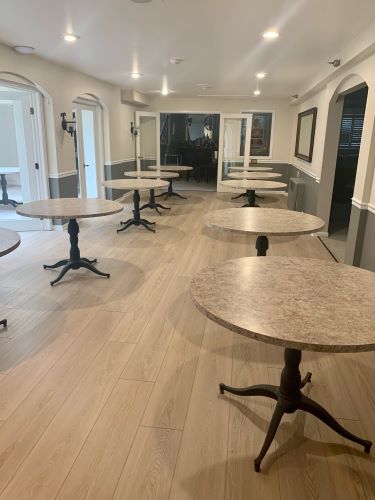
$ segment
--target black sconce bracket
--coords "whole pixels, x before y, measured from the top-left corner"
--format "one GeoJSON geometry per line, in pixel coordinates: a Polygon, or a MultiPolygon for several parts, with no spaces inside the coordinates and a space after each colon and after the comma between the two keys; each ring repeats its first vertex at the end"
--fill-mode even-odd
{"type": "MultiPolygon", "coordinates": [[[[65,113],[61,113],[62,121],[62,129],[72,136],[73,137],[76,131],[76,121],[74,120],[67,121],[65,117],[66,117],[66,113],[64,112],[65,113]]],[[[73,117],[74,119],[74,115],[73,113],[73,117]]]]}

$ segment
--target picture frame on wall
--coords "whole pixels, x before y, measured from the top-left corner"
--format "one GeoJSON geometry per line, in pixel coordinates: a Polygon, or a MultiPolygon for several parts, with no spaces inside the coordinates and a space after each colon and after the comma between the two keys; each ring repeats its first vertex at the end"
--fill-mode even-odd
{"type": "Polygon", "coordinates": [[[317,107],[314,107],[298,114],[297,131],[296,137],[295,152],[295,157],[299,158],[307,162],[311,163],[313,155],[315,133],[317,114],[317,107]]]}

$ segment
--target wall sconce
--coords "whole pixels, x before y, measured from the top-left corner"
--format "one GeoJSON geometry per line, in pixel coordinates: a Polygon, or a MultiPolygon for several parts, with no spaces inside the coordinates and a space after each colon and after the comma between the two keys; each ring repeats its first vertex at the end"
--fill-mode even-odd
{"type": "Polygon", "coordinates": [[[137,137],[138,133],[139,133],[140,127],[136,127],[132,121],[131,123],[130,130],[133,137],[137,137]]]}
{"type": "Polygon", "coordinates": [[[76,131],[76,122],[74,119],[75,117],[74,112],[73,115],[73,120],[69,121],[68,121],[65,119],[66,115],[65,111],[64,113],[61,113],[62,121],[62,129],[71,135],[71,137],[73,137],[76,131]]]}

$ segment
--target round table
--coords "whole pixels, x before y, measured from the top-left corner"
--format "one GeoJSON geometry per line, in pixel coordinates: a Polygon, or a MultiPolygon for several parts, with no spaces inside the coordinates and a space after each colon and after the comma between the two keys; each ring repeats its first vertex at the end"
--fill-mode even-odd
{"type": "Polygon", "coordinates": [[[78,243],[79,228],[77,218],[90,218],[110,215],[123,211],[123,206],[119,203],[108,200],[90,198],[57,198],[30,202],[17,207],[17,214],[28,217],[44,219],[69,219],[68,228],[68,233],[70,237],[70,258],[62,260],[52,265],[43,265],[44,269],[54,269],[64,266],[59,275],[56,279],[50,282],[51,286],[59,282],[69,270],[76,270],[83,267],[98,275],[109,278],[110,274],[101,272],[91,264],[97,263],[97,259],[90,260],[86,258],[81,258],[78,243]]]}
{"type": "MultiPolygon", "coordinates": [[[[246,169],[239,172],[228,172],[227,177],[234,179],[271,179],[281,177],[281,174],[272,172],[271,173],[263,172],[253,172],[246,169]]],[[[240,195],[232,197],[232,199],[236,199],[242,197],[247,197],[247,193],[241,193],[240,195]]],[[[254,196],[258,198],[262,199],[264,198],[255,194],[254,196]]]]}
{"type": "Polygon", "coordinates": [[[117,233],[124,231],[129,227],[133,225],[137,226],[141,225],[150,231],[155,232],[155,229],[150,227],[150,225],[154,226],[156,222],[151,222],[140,217],[140,198],[139,191],[142,190],[160,189],[168,186],[168,182],[158,179],[132,178],[134,179],[121,179],[105,181],[102,183],[106,188],[122,190],[133,190],[133,202],[134,204],[133,217],[121,223],[124,227],[118,230],[117,233]]]}
{"type": "MultiPolygon", "coordinates": [[[[129,172],[124,172],[124,176],[128,177],[137,178],[167,179],[169,180],[174,178],[178,178],[179,174],[174,172],[146,171],[127,171],[129,172]]],[[[149,202],[140,207],[140,211],[147,208],[155,209],[158,214],[161,215],[159,208],[166,210],[170,210],[170,207],[166,207],[156,202],[155,195],[155,189],[150,189],[150,193],[149,202]]]]}
{"type": "MultiPolygon", "coordinates": [[[[220,182],[221,185],[232,188],[244,190],[246,191],[245,195],[248,199],[248,203],[242,207],[260,207],[255,202],[255,190],[260,189],[282,189],[288,186],[285,183],[274,181],[251,179],[244,179],[242,180],[225,180],[220,182]]],[[[244,195],[241,195],[233,198],[237,198],[244,195]]]]}
{"type": "MultiPolygon", "coordinates": [[[[0,228],[0,257],[4,256],[12,252],[19,246],[21,241],[19,235],[14,231],[6,229],[0,228]]],[[[4,320],[0,320],[0,323],[4,328],[7,327],[7,319],[2,319],[4,320]]]]}
{"type": "Polygon", "coordinates": [[[269,247],[268,236],[290,236],[306,234],[310,234],[322,229],[325,225],[323,220],[313,215],[284,209],[266,208],[260,211],[253,208],[230,208],[209,212],[203,219],[205,224],[210,227],[223,230],[240,233],[254,234],[258,236],[256,242],[257,256],[265,256],[269,247]]]}
{"type": "MultiPolygon", "coordinates": [[[[189,166],[177,165],[162,165],[158,166],[156,165],[147,167],[151,170],[155,170],[159,171],[179,173],[182,172],[192,171],[193,167],[189,166]]],[[[173,190],[173,179],[171,178],[169,181],[168,191],[164,192],[157,196],[165,196],[165,200],[172,196],[176,196],[182,199],[188,199],[173,190]]]]}
{"type": "Polygon", "coordinates": [[[268,257],[262,260],[254,256],[219,263],[204,269],[192,280],[191,289],[193,300],[200,311],[213,321],[239,334],[260,341],[284,347],[285,364],[279,386],[259,385],[243,388],[235,388],[220,383],[220,393],[225,391],[242,396],[263,396],[273,399],[277,402],[263,446],[258,457],[254,460],[255,470],[259,472],[261,462],[271,444],[284,413],[294,413],[297,409],[307,412],[318,418],[342,436],[363,446],[366,453],[370,451],[372,443],[356,436],[346,430],[320,405],[303,394],[300,390],[311,380],[311,372],[302,379],[299,368],[302,350],[336,353],[370,351],[375,350],[375,274],[359,268],[320,260],[282,257],[268,257]]]}

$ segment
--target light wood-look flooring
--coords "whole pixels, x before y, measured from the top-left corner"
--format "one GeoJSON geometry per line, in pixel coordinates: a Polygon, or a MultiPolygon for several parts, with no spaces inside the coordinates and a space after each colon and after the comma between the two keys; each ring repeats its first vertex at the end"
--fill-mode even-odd
{"type": "MultiPolygon", "coordinates": [[[[171,210],[160,217],[148,211],[146,218],[157,221],[156,235],[138,227],[117,235],[115,230],[128,213],[81,222],[80,245],[82,256],[98,258],[98,268],[112,273],[109,281],[82,270],[71,272],[53,289],[48,283],[57,273],[43,270],[42,263],[52,263],[68,255],[68,236],[66,232],[23,232],[21,248],[0,260],[0,316],[8,318],[9,328],[0,332],[0,500],[79,500],[83,499],[110,500],[232,500],[375,499],[375,460],[359,447],[344,440],[313,418],[301,413],[285,417],[259,474],[253,472],[253,461],[263,441],[274,403],[266,399],[219,396],[218,383],[222,381],[236,385],[257,383],[278,383],[283,360],[283,349],[237,336],[208,320],[196,310],[189,297],[189,284],[193,275],[204,266],[230,258],[255,255],[254,237],[223,233],[202,227],[201,217],[209,210],[234,206],[228,194],[191,192],[187,201],[170,199],[171,210]]],[[[348,355],[304,353],[302,369],[314,372],[307,393],[324,405],[351,430],[375,442],[375,353],[348,355]]],[[[317,237],[305,236],[297,238],[271,238],[269,254],[332,259],[317,237]]],[[[268,195],[261,205],[285,208],[285,198],[268,195]]]]}

